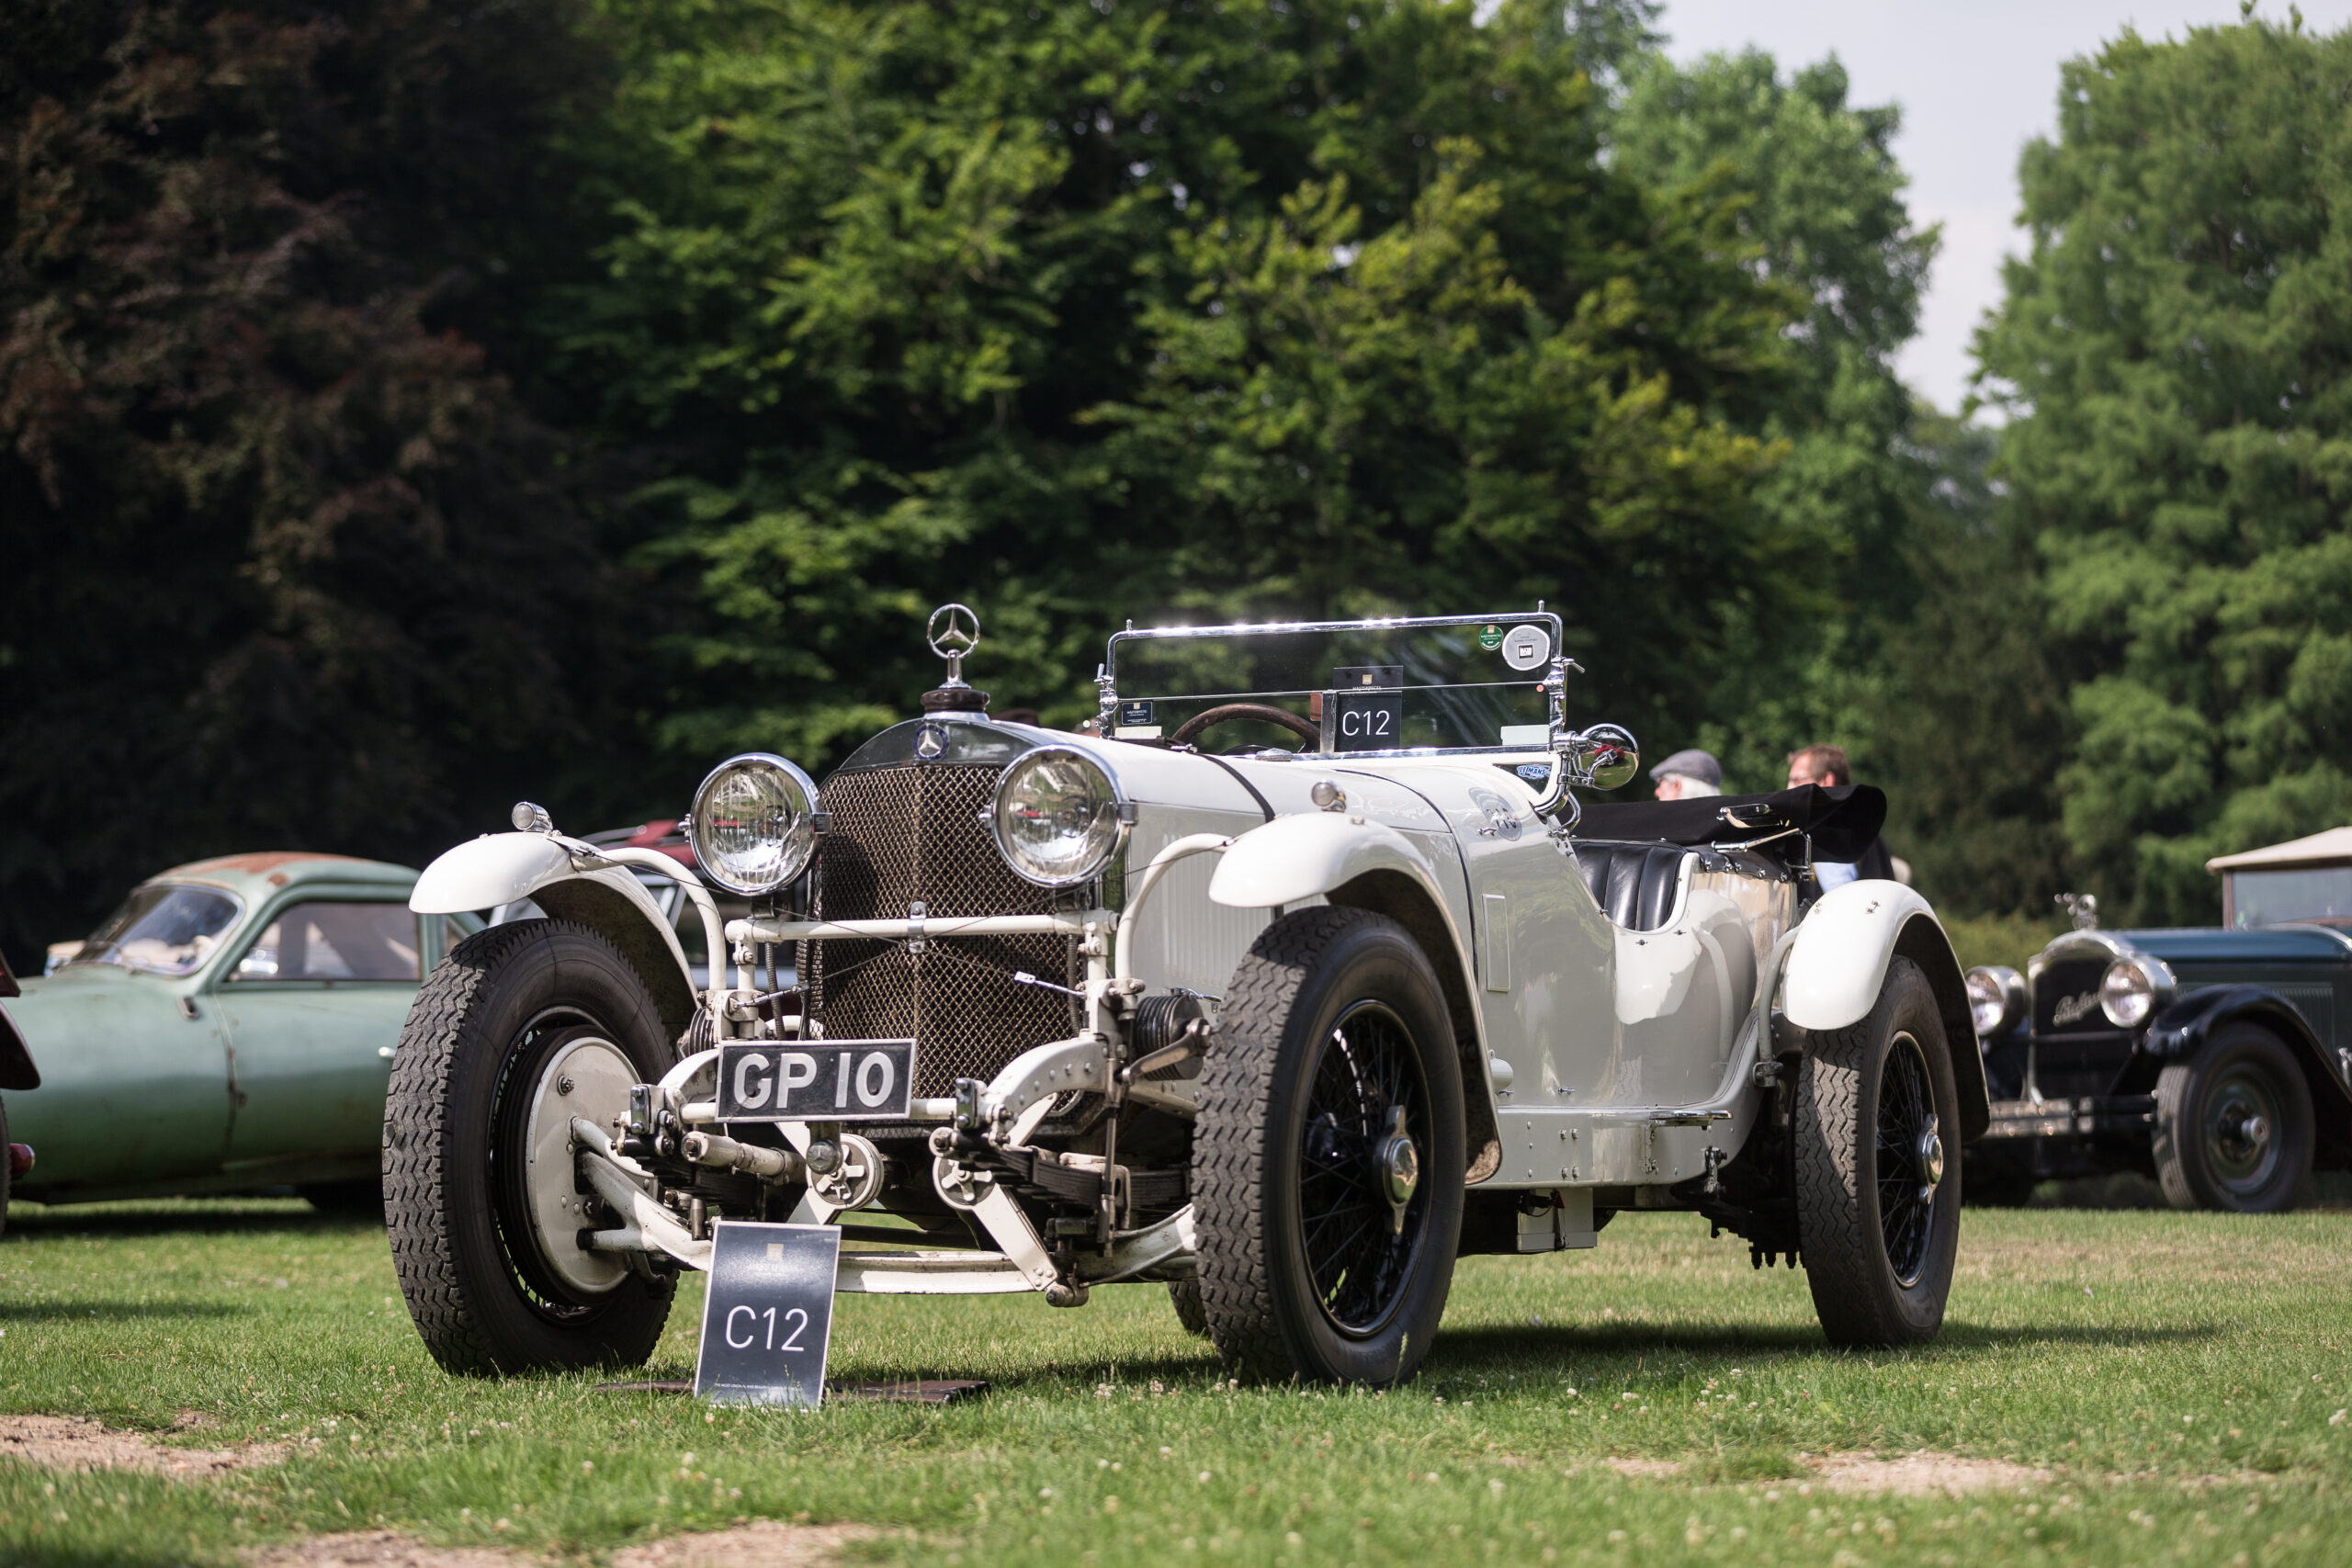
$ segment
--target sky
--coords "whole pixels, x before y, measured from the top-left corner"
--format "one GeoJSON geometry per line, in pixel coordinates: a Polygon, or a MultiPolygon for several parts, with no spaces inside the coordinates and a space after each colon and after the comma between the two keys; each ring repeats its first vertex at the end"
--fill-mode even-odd
{"type": "MultiPolygon", "coordinates": [[[[1915,222],[1942,224],[1942,243],[1924,304],[1922,331],[1899,356],[1898,370],[1915,389],[1951,412],[1968,391],[1970,336],[1984,312],[2000,300],[2000,258],[2025,249],[2016,223],[2018,154],[2030,140],[2053,134],[2061,62],[2096,50],[2130,25],[2144,38],[2182,37],[2189,27],[2236,22],[2238,0],[1669,0],[1658,26],[1670,36],[1667,52],[1679,62],[1753,46],[1774,55],[1784,73],[1834,52],[1848,69],[1851,104],[1899,104],[1905,119],[1895,152],[1911,178],[1910,205],[1915,222]]],[[[2301,0],[2306,28],[2333,33],[2352,22],[2352,0],[2301,0]]],[[[2284,21],[2285,0],[2261,0],[2256,16],[2284,21]]]]}

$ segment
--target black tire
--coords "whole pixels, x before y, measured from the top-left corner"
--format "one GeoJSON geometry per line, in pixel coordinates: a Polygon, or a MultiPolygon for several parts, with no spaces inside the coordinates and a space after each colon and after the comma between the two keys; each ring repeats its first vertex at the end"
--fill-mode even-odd
{"type": "Polygon", "coordinates": [[[13,1160],[9,1143],[4,1101],[0,1101],[0,1236],[5,1236],[11,1186],[13,1160]]]}
{"type": "Polygon", "coordinates": [[[585,1298],[555,1278],[531,1233],[522,1194],[518,1103],[554,1052],[592,1030],[618,1049],[649,1083],[665,1072],[674,1055],[643,981],[604,937],[574,922],[541,919],[495,926],[462,941],[429,977],[413,1006],[396,1055],[387,1107],[383,1186],[393,1258],[412,1317],[434,1359],[453,1374],[501,1375],[537,1370],[639,1364],[650,1355],[670,1314],[673,1280],[629,1277],[607,1292],[585,1298]]]}
{"type": "Polygon", "coordinates": [[[335,1218],[379,1224],[385,1223],[384,1190],[380,1177],[363,1180],[311,1185],[298,1188],[298,1194],[322,1214],[335,1218]]]}
{"type": "Polygon", "coordinates": [[[1229,1368],[1251,1378],[1385,1385],[1410,1379],[1429,1352],[1445,1306],[1459,1238],[1465,1168],[1463,1090],[1452,1025],[1430,959],[1398,923],[1364,910],[1317,907],[1277,919],[1260,937],[1230,982],[1217,1037],[1204,1064],[1190,1178],[1199,1236],[1197,1285],[1207,1330],[1229,1368]],[[1419,1167],[1397,1230],[1391,1205],[1374,1185],[1379,1161],[1389,1156],[1391,1109],[1399,1108],[1419,1167]]]}
{"type": "Polygon", "coordinates": [[[1210,1331],[1197,1280],[1170,1280],[1168,1290],[1181,1325],[1188,1335],[1208,1338],[1210,1331]]]}
{"type": "Polygon", "coordinates": [[[1801,1251],[1819,1320],[1831,1343],[1857,1348],[1928,1342],[1939,1331],[1954,1269],[1962,1201],[1956,1085],[1940,1012],[1927,977],[1910,960],[1893,958],[1871,1013],[1849,1029],[1809,1035],[1798,1075],[1794,1150],[1801,1251]],[[1932,1130],[1940,1158],[1924,1153],[1920,1143],[1932,1130]]]}
{"type": "Polygon", "coordinates": [[[2281,1212],[2290,1207],[2311,1168],[2315,1139],[2314,1113],[2308,1084],[2289,1047],[2268,1030],[2248,1021],[2221,1028],[2190,1062],[2165,1066],[2159,1075],[2152,1152],[2164,1194],[2174,1208],[2257,1213],[2281,1212]]]}

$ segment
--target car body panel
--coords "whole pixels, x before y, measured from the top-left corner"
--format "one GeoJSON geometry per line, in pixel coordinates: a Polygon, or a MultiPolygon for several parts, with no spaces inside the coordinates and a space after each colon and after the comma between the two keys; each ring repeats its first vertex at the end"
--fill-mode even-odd
{"type": "MultiPolygon", "coordinates": [[[[24,996],[6,1005],[44,1066],[42,1088],[8,1097],[13,1135],[40,1150],[40,1164],[17,1190],[22,1198],[52,1201],[173,1191],[225,1191],[288,1182],[359,1178],[373,1168],[390,1055],[417,983],[303,981],[277,988],[226,978],[279,912],[319,898],[402,906],[416,874],[404,867],[343,857],[272,853],[225,857],[173,869],[150,883],[203,886],[232,894],[242,911],[196,968],[185,976],[163,976],[105,963],[70,964],[46,978],[23,983],[24,996]]],[[[417,956],[421,970],[439,956],[437,918],[417,956]]]]}

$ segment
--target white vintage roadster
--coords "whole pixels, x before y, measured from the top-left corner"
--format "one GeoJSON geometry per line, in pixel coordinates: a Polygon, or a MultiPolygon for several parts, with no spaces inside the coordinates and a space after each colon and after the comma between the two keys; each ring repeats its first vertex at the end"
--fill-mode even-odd
{"type": "Polygon", "coordinates": [[[1869,788],[1583,807],[1576,791],[1623,786],[1637,770],[1633,738],[1608,724],[1574,728],[1559,618],[1548,614],[1123,631],[1110,638],[1096,719],[1074,732],[997,720],[959,672],[978,624],[956,605],[933,618],[947,680],[819,786],[782,757],[734,757],[700,785],[688,829],[703,875],[752,909],[722,927],[711,891],[673,858],[568,839],[526,802],[512,831],[458,846],[424,871],[413,907],[447,914],[531,899],[548,918],[497,925],[457,945],[421,990],[396,1055],[384,1132],[385,1190],[397,1268],[416,1325],[443,1366],[477,1373],[643,1360],[664,1325],[678,1269],[706,1267],[722,1218],[839,1224],[838,1291],[934,1294],[1028,1292],[1076,1307],[1099,1285],[1158,1280],[1238,1373],[1382,1384],[1410,1376],[1432,1346],[1458,1255],[1583,1248],[1623,1209],[1688,1210],[1748,1239],[1756,1261],[1803,1261],[1826,1336],[1842,1346],[1915,1343],[1940,1327],[1962,1217],[1958,1143],[1983,1132],[1989,1111],[1962,973],[1932,909],[1902,885],[1867,880],[1820,892],[1812,860],[1849,860],[1877,832],[1884,801],[1869,788]],[[678,879],[732,968],[700,987],[638,872],[678,879]]]}

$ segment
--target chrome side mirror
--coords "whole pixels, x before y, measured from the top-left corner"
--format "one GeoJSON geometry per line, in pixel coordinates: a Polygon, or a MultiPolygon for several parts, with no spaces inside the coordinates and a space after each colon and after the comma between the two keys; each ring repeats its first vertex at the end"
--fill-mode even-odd
{"type": "Polygon", "coordinates": [[[1570,824],[1580,813],[1568,791],[1573,786],[1611,790],[1631,783],[1639,772],[1639,750],[1633,736],[1620,726],[1602,724],[1563,737],[1557,743],[1551,776],[1533,808],[1537,816],[1549,816],[1564,807],[1571,812],[1570,824]]]}
{"type": "Polygon", "coordinates": [[[1639,772],[1639,752],[1634,738],[1623,728],[1611,724],[1600,724],[1566,738],[1565,758],[1573,784],[1602,790],[1613,790],[1634,781],[1639,772]]]}

